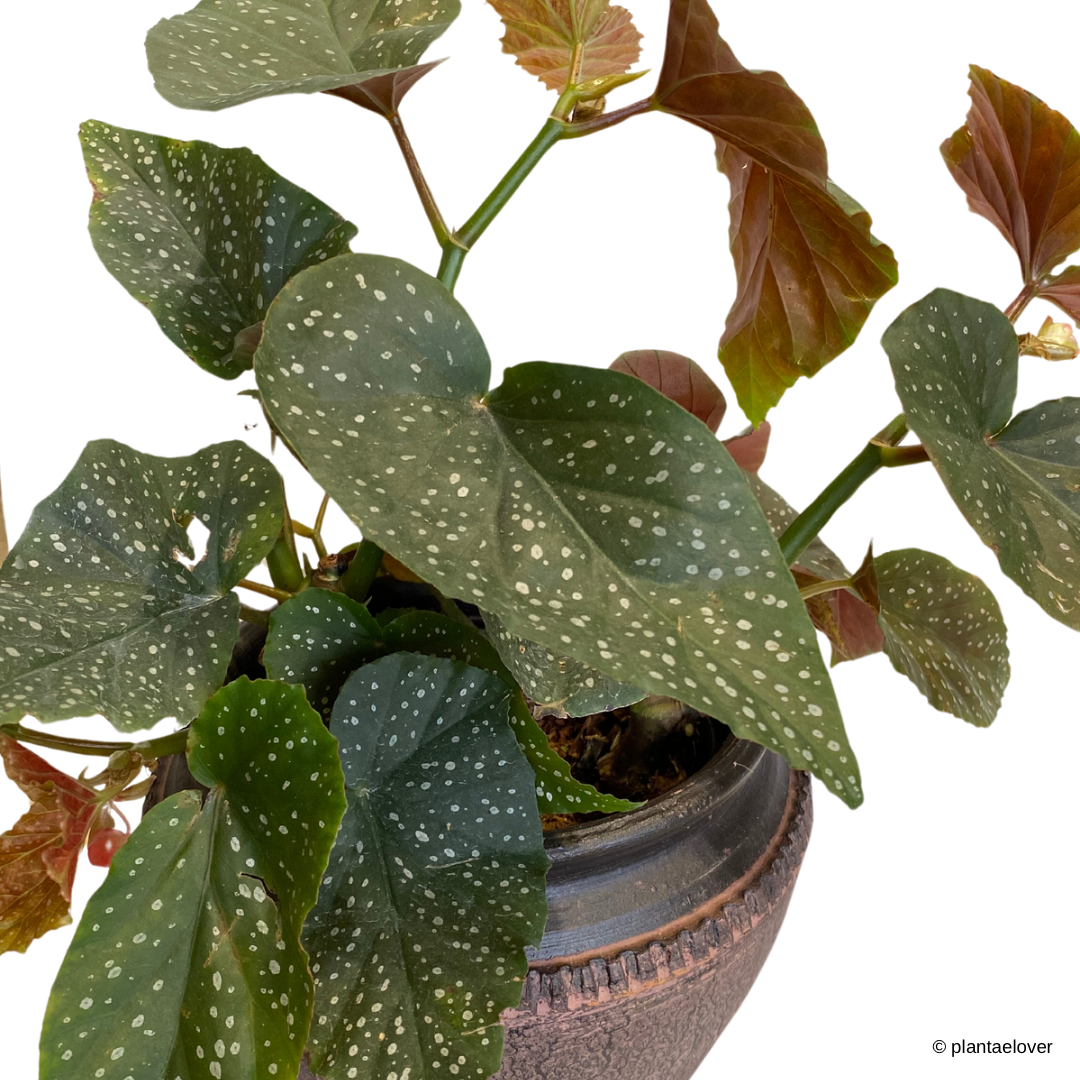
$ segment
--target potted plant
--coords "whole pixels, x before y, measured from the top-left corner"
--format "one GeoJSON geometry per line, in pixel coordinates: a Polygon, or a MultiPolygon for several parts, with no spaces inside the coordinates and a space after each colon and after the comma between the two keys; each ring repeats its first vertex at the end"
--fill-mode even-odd
{"type": "MultiPolygon", "coordinates": [[[[109,1075],[292,1073],[306,1044],[320,1075],[489,1075],[500,1066],[499,1014],[521,998],[525,945],[542,948],[525,994],[532,1013],[625,996],[607,954],[615,944],[647,959],[651,931],[672,930],[655,963],[690,972],[729,954],[743,930],[699,941],[706,903],[579,951],[578,962],[543,970],[545,854],[532,792],[546,811],[624,813],[634,804],[583,785],[553,753],[535,718],[622,707],[605,777],[620,782],[660,734],[700,738],[706,715],[812,772],[853,805],[862,788],[809,619],[825,630],[843,660],[883,648],[934,704],[981,726],[994,718],[1009,670],[999,609],[985,584],[937,556],[907,551],[869,557],[854,575],[814,538],[831,516],[878,467],[932,463],[1009,574],[1063,625],[1077,627],[1069,541],[1076,529],[1076,398],[1052,402],[1009,423],[1018,351],[1063,359],[1074,347],[1058,327],[1024,341],[992,305],[936,292],[901,315],[885,336],[904,410],[800,516],[754,477],[767,436],[763,415],[797,375],[811,373],[844,348],[896,276],[891,251],[872,238],[865,213],[825,181],[823,148],[804,106],[781,81],[738,65],[704,4],[674,2],[658,89],[639,106],[604,111],[598,97],[628,81],[638,38],[626,13],[591,8],[560,54],[557,21],[543,32],[506,4],[506,48],[561,93],[552,121],[472,220],[449,233],[403,132],[399,101],[431,68],[407,67],[456,12],[427,12],[420,33],[380,26],[373,36],[335,23],[353,67],[289,68],[329,27],[239,4],[234,17],[266,16],[253,39],[208,3],[151,31],[150,64],[167,98],[207,109],[287,90],[329,90],[389,119],[444,253],[438,281],[402,261],[347,253],[352,228],[330,208],[250,155],[89,122],[82,137],[95,194],[91,228],[100,257],[200,367],[227,377],[254,365],[266,422],[365,534],[352,551],[326,552],[320,514],[297,528],[271,465],[237,442],[168,460],[96,442],[34,516],[3,570],[3,717],[59,720],[97,710],[127,733],[174,713],[192,726],[160,740],[91,747],[20,725],[5,728],[5,764],[31,797],[31,811],[8,837],[6,932],[15,949],[61,918],[82,841],[100,863],[122,839],[111,806],[146,792],[142,764],[186,755],[194,777],[147,815],[87,911],[45,1020],[42,1076],[109,1075]],[[672,113],[710,130],[735,191],[733,241],[741,287],[720,354],[754,431],[722,448],[708,429],[720,410],[715,390],[684,357],[628,354],[613,373],[541,363],[519,367],[489,393],[486,346],[451,291],[468,252],[545,151],[563,138],[583,138],[651,110],[672,113]],[[845,286],[814,292],[790,244],[761,247],[783,224],[821,239],[817,268],[842,263],[845,286]],[[270,631],[261,657],[270,679],[224,681],[240,626],[270,631]],[[108,764],[95,778],[63,778],[26,747],[99,751],[108,764]],[[281,603],[269,615],[230,598],[239,584],[281,603]],[[201,559],[186,534],[197,518],[210,533],[201,559]],[[766,253],[780,293],[749,272],[766,253]],[[315,568],[298,561],[297,536],[311,541],[315,568]],[[265,559],[272,585],[245,576],[265,559]],[[1001,501],[971,493],[975,473],[1001,501]],[[900,445],[910,426],[923,445],[900,445]]],[[[1038,292],[1076,309],[1071,272],[1050,276],[1075,240],[1068,182],[1077,152],[1069,123],[1018,88],[976,69],[973,112],[945,154],[975,206],[1001,219],[985,167],[1018,107],[1035,113],[1047,152],[1061,155],[1062,192],[1022,191],[1025,228],[1048,197],[1056,232],[1007,227],[1026,275],[1012,317],[1038,292]]],[[[783,768],[783,802],[761,854],[770,873],[805,840],[805,785],[783,768]]],[[[675,797],[591,832],[611,836],[671,811],[675,797]]],[[[529,1068],[529,1022],[504,1075],[529,1068]]],[[[741,768],[757,778],[779,760],[757,751],[741,768]]],[[[767,916],[756,892],[746,908],[747,933],[767,916]]],[[[698,1044],[662,1071],[690,1075],[698,1044]]],[[[712,1035],[737,1000],[702,1025],[712,1035]]]]}

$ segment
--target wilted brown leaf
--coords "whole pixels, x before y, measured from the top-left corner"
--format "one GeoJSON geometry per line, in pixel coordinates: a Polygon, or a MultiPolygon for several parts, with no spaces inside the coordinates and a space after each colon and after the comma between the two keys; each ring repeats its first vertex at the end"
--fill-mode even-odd
{"type": "Polygon", "coordinates": [[[891,250],[871,235],[869,214],[832,183],[823,189],[796,181],[770,170],[734,146],[717,142],[718,163],[731,183],[730,238],[739,288],[720,343],[720,358],[746,415],[758,423],[800,376],[811,376],[853,343],[877,300],[897,282],[897,266],[891,250]]]}
{"type": "Polygon", "coordinates": [[[699,365],[691,359],[676,353],[662,350],[637,350],[623,354],[609,366],[613,369],[639,378],[701,420],[715,433],[718,429],[726,410],[726,402],[721,391],[699,365]]]}
{"type": "Polygon", "coordinates": [[[942,144],[941,152],[953,176],[967,196],[970,209],[991,221],[1018,252],[1025,283],[1037,282],[1080,246],[1080,134],[1066,118],[1029,92],[973,64],[970,71],[972,105],[964,125],[942,144]]]}
{"type": "Polygon", "coordinates": [[[1037,334],[1025,334],[1019,337],[1020,355],[1030,355],[1053,361],[1069,360],[1075,359],[1080,352],[1080,347],[1073,333],[1073,327],[1067,323],[1056,323],[1048,316],[1037,334]]]}
{"type": "Polygon", "coordinates": [[[519,65],[539,78],[547,88],[561,92],[567,88],[576,52],[580,52],[574,80],[576,85],[626,72],[639,59],[641,35],[633,24],[631,14],[620,6],[609,6],[608,0],[489,0],[507,28],[502,42],[503,51],[516,57],[519,65]]]}
{"type": "Polygon", "coordinates": [[[0,837],[0,952],[10,949],[24,951],[30,942],[48,930],[65,924],[79,852],[99,805],[97,791],[57,770],[9,736],[0,734],[0,753],[8,775],[31,800],[31,808],[12,829],[0,837]]]}

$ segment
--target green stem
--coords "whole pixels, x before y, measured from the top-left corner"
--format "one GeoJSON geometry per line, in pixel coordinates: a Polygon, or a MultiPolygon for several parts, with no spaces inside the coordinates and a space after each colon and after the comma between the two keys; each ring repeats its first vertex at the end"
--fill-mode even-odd
{"type": "Polygon", "coordinates": [[[325,559],[328,553],[322,537],[322,529],[329,501],[329,494],[325,494],[320,505],[312,531],[312,542],[315,547],[320,560],[325,559]]]}
{"type": "Polygon", "coordinates": [[[568,125],[563,134],[564,138],[571,139],[587,136],[618,125],[633,117],[654,110],[656,106],[652,99],[645,99],[609,113],[605,113],[592,119],[568,125]]]}
{"type": "Polygon", "coordinates": [[[244,621],[265,628],[269,627],[270,612],[266,610],[254,608],[241,603],[240,612],[240,618],[244,621]]]}
{"type": "Polygon", "coordinates": [[[901,447],[889,444],[900,441],[908,431],[906,423],[902,415],[888,425],[824,490],[791,524],[780,537],[779,544],[787,565],[792,566],[830,520],[839,508],[845,504],[863,484],[881,468],[901,467],[930,460],[927,453],[922,446],[901,447]]]}
{"type": "Polygon", "coordinates": [[[451,292],[455,286],[466,254],[483,234],[546,153],[563,137],[568,125],[556,119],[549,119],[536,137],[474,214],[456,234],[456,243],[444,245],[443,259],[438,274],[439,279],[451,292]]]}
{"type": "Polygon", "coordinates": [[[21,742],[61,751],[87,756],[99,756],[108,757],[115,753],[123,751],[136,751],[144,758],[156,758],[171,754],[177,754],[186,752],[188,732],[184,729],[148,741],[118,743],[66,738],[26,728],[18,723],[0,724],[0,732],[21,742]]]}
{"type": "Polygon", "coordinates": [[[841,580],[820,581],[803,587],[799,589],[800,596],[804,601],[820,595],[848,588],[852,583],[850,578],[841,580]]]}
{"type": "Polygon", "coordinates": [[[285,524],[277,542],[265,559],[272,579],[277,591],[265,592],[266,586],[256,590],[279,599],[285,599],[299,591],[304,584],[305,576],[297,555],[291,517],[286,509],[285,524]],[[283,595],[276,595],[278,591],[283,595]]]}
{"type": "Polygon", "coordinates": [[[237,583],[238,587],[243,588],[249,591],[283,602],[292,598],[295,594],[294,592],[265,585],[261,583],[245,579],[237,583]]]}
{"type": "Polygon", "coordinates": [[[341,590],[351,599],[359,603],[364,603],[367,599],[372,585],[380,567],[383,555],[382,549],[372,541],[365,539],[357,549],[340,581],[341,590]]]}

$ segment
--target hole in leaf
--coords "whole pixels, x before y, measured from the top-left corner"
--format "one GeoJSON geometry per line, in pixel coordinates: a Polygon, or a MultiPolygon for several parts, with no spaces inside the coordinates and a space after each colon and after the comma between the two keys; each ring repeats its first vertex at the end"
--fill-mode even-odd
{"type": "Polygon", "coordinates": [[[194,558],[190,559],[178,548],[173,548],[173,558],[189,570],[193,570],[207,556],[210,531],[196,516],[192,516],[185,522],[182,518],[179,522],[186,530],[191,548],[194,553],[194,558]]]}

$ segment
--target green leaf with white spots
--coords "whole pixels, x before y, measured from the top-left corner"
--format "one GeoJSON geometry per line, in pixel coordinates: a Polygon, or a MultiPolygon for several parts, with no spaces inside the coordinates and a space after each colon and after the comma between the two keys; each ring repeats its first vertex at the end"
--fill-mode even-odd
{"type": "Polygon", "coordinates": [[[158,92],[177,107],[216,110],[270,95],[295,92],[312,93],[355,85],[415,66],[428,46],[443,34],[460,12],[460,0],[292,0],[202,0],[190,11],[159,22],[149,32],[146,42],[147,58],[158,92]]]}
{"type": "Polygon", "coordinates": [[[537,362],[510,369],[501,388],[488,392],[490,364],[482,339],[463,308],[437,280],[396,259],[346,255],[298,275],[279,295],[269,312],[255,365],[264,404],[273,422],[324,488],[373,541],[442,590],[496,614],[508,630],[649,693],[674,696],[816,773],[850,804],[861,801],[858,773],[814,631],[775,540],[742,472],[705,425],[643,382],[619,372],[537,362]]]}
{"type": "Polygon", "coordinates": [[[195,715],[224,680],[239,627],[239,600],[231,590],[274,547],[285,514],[281,479],[272,465],[241,442],[219,443],[186,458],[157,458],[109,440],[90,443],[62,485],[35,508],[25,531],[0,570],[0,721],[17,720],[28,713],[46,722],[101,713],[121,731],[139,731],[170,715],[183,719],[195,715]],[[206,553],[198,563],[186,527],[195,518],[209,530],[206,553]]]}
{"type": "Polygon", "coordinates": [[[299,932],[313,904],[346,805],[336,743],[297,687],[243,678],[220,690],[191,727],[188,761],[194,776],[210,788],[204,803],[198,792],[181,792],[151,810],[113,860],[107,881],[90,900],[52,991],[41,1040],[41,1080],[128,1080],[132,1078],[250,1080],[254,1077],[293,1080],[297,1074],[312,1011],[313,986],[299,932]]]}
{"type": "Polygon", "coordinates": [[[333,725],[339,734],[348,805],[315,908],[303,933],[315,976],[316,1006],[309,1041],[313,1070],[326,1080],[384,1080],[391,1075],[425,1078],[446,1074],[486,1079],[499,1069],[503,1045],[500,1012],[519,1003],[527,967],[524,946],[539,944],[546,920],[546,858],[529,768],[519,753],[509,726],[510,689],[497,676],[459,663],[399,653],[358,670],[347,682],[334,710],[333,725]]]}
{"type": "Polygon", "coordinates": [[[308,590],[272,611],[270,630],[262,659],[271,678],[304,685],[310,702],[329,721],[343,683],[355,669],[391,653],[409,651],[459,661],[487,671],[501,678],[511,691],[511,723],[521,749],[534,770],[537,802],[545,813],[616,813],[635,809],[639,804],[604,794],[572,777],[567,762],[554,751],[528,709],[517,684],[490,641],[474,628],[432,612],[413,611],[380,625],[363,606],[339,593],[308,590]]]}
{"type": "Polygon", "coordinates": [[[1010,673],[1006,628],[996,598],[980,579],[960,569],[941,556],[917,549],[907,549],[874,556],[880,608],[878,621],[885,635],[885,651],[896,669],[909,677],[933,706],[978,726],[988,726],[998,713],[1010,673]]]}
{"type": "Polygon", "coordinates": [[[1045,402],[1009,420],[1015,398],[1018,367],[1018,339],[1008,319],[992,305],[940,288],[903,312],[882,337],[910,427],[920,436],[948,491],[980,538],[995,551],[1004,572],[1053,617],[1073,629],[1080,629],[1080,397],[1045,402]]]}
{"type": "Polygon", "coordinates": [[[606,711],[642,700],[644,693],[633,686],[610,679],[602,673],[570,657],[556,653],[534,642],[511,633],[494,614],[484,613],[485,625],[503,660],[535,706],[539,715],[572,716],[578,717],[606,711]]]}
{"type": "Polygon", "coordinates": [[[87,120],[79,131],[94,198],[90,213],[90,235],[102,263],[133,297],[148,307],[165,334],[204,370],[230,380],[251,367],[252,348],[238,335],[262,322],[269,304],[285,282],[299,270],[346,251],[357,229],[325,204],[275,172],[249,149],[223,149],[206,142],[184,142],[87,120]]]}

